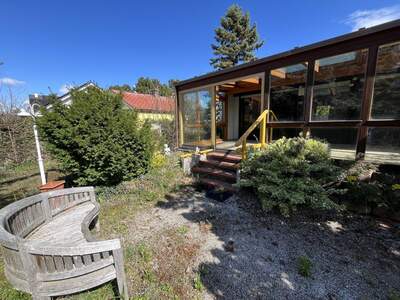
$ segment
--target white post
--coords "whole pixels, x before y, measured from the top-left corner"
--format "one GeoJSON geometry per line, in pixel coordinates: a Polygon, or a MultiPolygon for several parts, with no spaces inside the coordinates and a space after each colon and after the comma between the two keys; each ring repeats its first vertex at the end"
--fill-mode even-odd
{"type": "Polygon", "coordinates": [[[46,184],[46,180],[44,168],[43,161],[41,154],[41,151],[37,127],[36,123],[34,123],[33,128],[34,133],[35,141],[37,152],[37,160],[38,162],[41,179],[42,185],[46,184]]]}
{"type": "Polygon", "coordinates": [[[41,153],[41,150],[39,138],[37,127],[35,119],[35,115],[34,106],[38,104],[35,103],[30,106],[31,114],[34,123],[33,128],[35,141],[37,153],[37,160],[38,162],[41,179],[42,185],[46,184],[46,179],[43,161],[41,153]]]}

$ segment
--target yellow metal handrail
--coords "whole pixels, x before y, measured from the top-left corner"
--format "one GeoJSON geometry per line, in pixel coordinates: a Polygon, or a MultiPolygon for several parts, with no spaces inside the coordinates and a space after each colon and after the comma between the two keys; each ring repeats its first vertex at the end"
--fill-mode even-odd
{"type": "MultiPolygon", "coordinates": [[[[256,127],[261,124],[260,131],[260,147],[265,147],[267,140],[266,142],[266,137],[267,127],[266,129],[267,119],[270,114],[272,119],[277,121],[278,120],[276,116],[273,111],[267,109],[263,111],[260,115],[254,122],[239,139],[235,144],[235,146],[239,146],[242,145],[241,150],[242,159],[246,159],[247,157],[247,138],[256,127]]],[[[268,137],[268,142],[272,142],[272,132],[273,128],[271,126],[270,128],[270,133],[268,137]]]]}

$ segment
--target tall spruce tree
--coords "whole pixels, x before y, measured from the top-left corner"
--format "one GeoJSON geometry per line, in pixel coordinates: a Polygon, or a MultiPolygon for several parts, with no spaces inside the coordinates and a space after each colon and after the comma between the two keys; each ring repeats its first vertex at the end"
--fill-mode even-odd
{"type": "Polygon", "coordinates": [[[256,59],[254,52],[262,46],[264,42],[260,40],[257,31],[256,24],[250,25],[250,17],[248,12],[244,13],[238,5],[234,4],[228,8],[228,10],[225,16],[221,18],[221,26],[215,30],[215,36],[216,44],[212,44],[211,46],[216,57],[210,59],[210,63],[214,68],[219,70],[234,66],[238,64],[252,61],[256,59]]]}

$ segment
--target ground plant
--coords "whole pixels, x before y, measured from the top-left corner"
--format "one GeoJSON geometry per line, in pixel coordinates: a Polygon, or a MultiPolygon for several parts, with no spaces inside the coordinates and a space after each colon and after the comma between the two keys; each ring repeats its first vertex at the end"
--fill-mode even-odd
{"type": "Polygon", "coordinates": [[[313,139],[309,139],[300,137],[288,139],[284,137],[271,144],[264,150],[255,153],[248,159],[242,163],[240,186],[253,188],[261,202],[263,210],[268,211],[274,209],[278,209],[284,216],[288,216],[299,208],[304,207],[316,209],[332,209],[339,208],[337,204],[331,199],[331,195],[340,191],[334,187],[331,183],[336,181],[340,173],[340,168],[334,165],[329,156],[329,149],[327,144],[313,139]]]}
{"type": "Polygon", "coordinates": [[[310,277],[311,275],[312,263],[310,259],[306,256],[303,255],[298,258],[298,272],[301,276],[306,277],[310,277]]]}

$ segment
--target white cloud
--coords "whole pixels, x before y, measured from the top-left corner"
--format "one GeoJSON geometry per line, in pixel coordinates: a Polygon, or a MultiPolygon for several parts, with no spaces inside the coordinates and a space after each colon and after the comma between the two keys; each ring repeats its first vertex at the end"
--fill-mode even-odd
{"type": "Polygon", "coordinates": [[[353,31],[355,31],[361,28],[365,27],[365,28],[373,26],[394,20],[400,18],[400,5],[394,5],[396,6],[386,7],[382,8],[373,10],[358,10],[353,12],[346,18],[345,23],[351,26],[353,31]]]}
{"type": "Polygon", "coordinates": [[[5,77],[4,78],[0,78],[0,84],[2,84],[10,86],[22,85],[26,83],[23,81],[18,80],[16,79],[5,77]]]}
{"type": "Polygon", "coordinates": [[[73,85],[69,84],[63,84],[60,88],[59,90],[59,94],[63,95],[64,94],[68,93],[71,88],[73,88],[73,85]]]}

